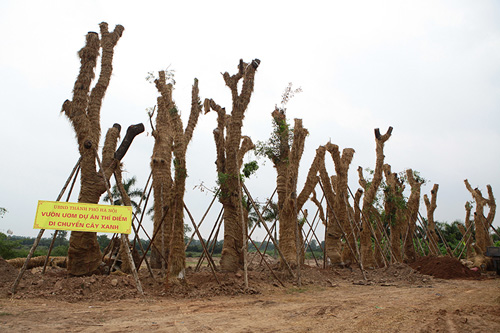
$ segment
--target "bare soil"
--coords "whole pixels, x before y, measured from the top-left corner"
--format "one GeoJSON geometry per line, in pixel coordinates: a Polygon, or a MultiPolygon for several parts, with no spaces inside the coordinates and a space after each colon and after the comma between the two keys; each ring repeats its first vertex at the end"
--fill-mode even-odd
{"type": "Polygon", "coordinates": [[[264,267],[254,263],[248,272],[249,288],[245,288],[243,272],[228,274],[217,272],[218,284],[210,269],[203,267],[199,273],[188,267],[186,283],[171,281],[167,287],[158,270],[152,278],[146,269],[141,269],[140,274],[145,296],[139,295],[131,275],[97,275],[71,278],[62,267],[50,267],[43,276],[39,267],[26,272],[15,295],[8,292],[19,271],[0,258],[0,332],[51,331],[92,332],[96,331],[117,332],[153,331],[174,332],[208,331],[219,332],[328,332],[335,331],[360,332],[500,332],[500,279],[497,275],[476,273],[469,277],[469,271],[461,269],[459,260],[453,263],[437,258],[422,258],[413,267],[403,264],[395,264],[385,268],[367,271],[366,281],[358,268],[322,269],[312,263],[301,270],[301,287],[288,272],[273,270],[284,286],[264,267]],[[447,271],[456,271],[450,279],[435,278],[442,267],[447,271]],[[426,271],[427,276],[415,270],[429,266],[426,262],[434,262],[435,271],[426,271]]]}

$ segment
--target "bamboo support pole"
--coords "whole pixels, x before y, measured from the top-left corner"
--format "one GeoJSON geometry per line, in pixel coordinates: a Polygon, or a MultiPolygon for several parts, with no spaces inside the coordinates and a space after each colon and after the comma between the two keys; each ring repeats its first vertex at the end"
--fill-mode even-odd
{"type": "MultiPolygon", "coordinates": [[[[273,192],[271,196],[267,201],[265,206],[262,210],[261,215],[265,212],[272,201],[272,199],[277,191],[277,187],[276,187],[273,192]]],[[[254,231],[255,231],[258,224],[256,222],[252,229],[249,233],[248,237],[251,239],[251,237],[254,231]]],[[[267,239],[267,235],[268,237],[267,233],[264,238],[259,247],[259,251],[261,249],[262,245],[267,239]]],[[[264,250],[264,254],[266,254],[267,249],[269,242],[270,241],[268,241],[264,250]]],[[[271,229],[271,231],[273,231],[277,219],[276,218],[271,229]]],[[[249,265],[251,265],[252,264],[255,257],[253,257],[250,261],[249,265]]]]}
{"type": "MultiPolygon", "coordinates": [[[[440,231],[439,228],[436,228],[436,230],[443,243],[445,246],[448,253],[451,257],[454,257],[452,252],[446,240],[440,231]]],[[[422,221],[423,219],[419,211],[418,216],[419,216],[422,221]]]]}
{"type": "MultiPolygon", "coordinates": [[[[213,227],[209,236],[206,242],[208,245],[209,252],[212,257],[212,253],[213,254],[211,249],[214,249],[216,244],[218,233],[218,231],[222,223],[221,217],[225,208],[222,207],[213,227]],[[214,234],[215,231],[215,236],[214,234]]],[[[205,258],[205,256],[204,252],[202,252],[199,259],[195,269],[195,271],[198,271],[200,266],[201,266],[205,258]]],[[[186,249],[187,251],[187,246],[186,249]]]]}
{"type": "Polygon", "coordinates": [[[259,250],[254,242],[250,237],[249,239],[252,244],[253,244],[256,249],[258,253],[261,257],[261,261],[263,261],[271,273],[281,285],[283,287],[285,287],[284,283],[282,282],[272,269],[269,264],[265,259],[264,254],[259,250]]]}
{"type": "MultiPolygon", "coordinates": [[[[148,252],[153,245],[159,252],[159,250],[154,243],[154,241],[156,237],[161,230],[161,227],[167,215],[169,208],[167,205],[164,209],[164,211],[161,221],[160,219],[160,224],[156,231],[153,234],[153,236],[150,241],[146,250],[140,260],[138,266],[140,267],[148,252]]],[[[166,260],[163,255],[163,253],[160,253],[162,260],[166,262],[166,260]]]]}
{"type": "Polygon", "coordinates": [[[256,205],[252,197],[245,184],[243,183],[242,182],[242,186],[255,211],[258,213],[258,217],[261,222],[265,228],[267,233],[269,234],[271,240],[272,240],[275,247],[277,249],[280,256],[291,275],[291,276],[295,278],[295,276],[288,262],[285,258],[275,238],[273,237],[271,232],[265,223],[265,222],[256,205]]]}
{"type": "Polygon", "coordinates": [[[300,231],[301,233],[301,229],[299,226],[298,218],[297,205],[297,201],[296,192],[292,192],[291,195],[292,200],[293,198],[294,204],[294,210],[295,210],[294,214],[295,218],[295,222],[296,244],[295,243],[296,248],[297,274],[297,283],[298,287],[301,287],[301,248],[302,250],[301,245],[299,234],[300,231]]]}
{"type": "MultiPolygon", "coordinates": [[[[266,245],[263,253],[266,254],[267,252],[267,250],[268,246],[270,241],[271,243],[271,239],[267,233],[265,237],[259,248],[259,249],[261,248],[264,242],[266,242],[266,245]]],[[[275,239],[277,239],[276,234],[276,228],[278,220],[279,219],[275,219],[273,222],[273,224],[271,227],[270,231],[275,233],[275,239]]]]}
{"type": "MultiPolygon", "coordinates": [[[[470,240],[470,239],[473,235],[472,231],[471,231],[464,246],[461,251],[458,257],[456,258],[459,259],[460,259],[465,249],[466,250],[467,248],[467,244],[470,240]]],[[[472,224],[471,225],[472,227],[472,224]]],[[[458,245],[457,246],[458,248],[458,245]]]]}
{"type": "MultiPolygon", "coordinates": [[[[150,273],[151,278],[155,279],[154,278],[154,273],[153,275],[152,269],[148,260],[145,257],[145,262],[149,273],[150,273]]],[[[134,242],[136,237],[137,239],[139,230],[135,228],[134,222],[133,220],[131,225],[134,231],[135,235],[134,242]]],[[[144,253],[144,248],[139,238],[139,240],[138,242],[140,250],[144,253]]],[[[134,213],[133,215],[136,220],[137,218],[134,213]]],[[[135,245],[131,248],[135,249],[135,245]]],[[[137,268],[140,269],[140,267],[137,268]]]]}
{"type": "Polygon", "coordinates": [[[301,211],[305,219],[305,220],[309,227],[308,233],[307,234],[302,230],[303,233],[305,237],[304,238],[304,243],[302,244],[302,248],[307,249],[308,246],[311,251],[312,255],[315,261],[317,266],[319,266],[315,255],[313,250],[310,245],[310,244],[309,240],[308,242],[309,236],[312,230],[311,240],[314,237],[318,238],[317,237],[315,231],[315,227],[313,230],[314,223],[319,211],[319,208],[317,211],[311,223],[309,223],[309,222],[305,216],[304,212],[301,208],[301,211]]]}
{"type": "MultiPolygon", "coordinates": [[[[266,242],[266,246],[264,248],[264,253],[263,251],[264,256],[267,252],[267,249],[269,244],[270,238],[268,240],[268,235],[266,234],[264,238],[259,247],[259,250],[261,250],[263,244],[266,242]]],[[[270,230],[272,232],[273,232],[277,222],[277,220],[276,218],[270,230]]],[[[254,258],[253,257],[250,261],[249,265],[251,265],[253,262],[254,258]]]]}
{"type": "MultiPolygon", "coordinates": [[[[139,222],[137,223],[141,223],[147,207],[147,203],[152,189],[152,184],[150,187],[149,192],[148,189],[149,183],[152,177],[152,171],[151,171],[147,180],[143,191],[141,195],[140,200],[137,206],[141,211],[141,217],[139,220],[136,215],[137,214],[134,214],[134,218],[139,222]],[[144,198],[147,198],[143,201],[145,201],[144,209],[140,209],[142,202],[144,198]],[[148,194],[146,197],[146,192],[148,192],[148,194]]],[[[133,248],[137,247],[135,246],[136,240],[138,240],[140,244],[140,239],[138,233],[136,233],[136,237],[134,237],[133,244],[133,248]]],[[[140,228],[138,226],[137,230],[138,232],[140,228]]]]}
{"type": "Polygon", "coordinates": [[[323,250],[323,269],[326,269],[327,262],[326,247],[326,243],[328,228],[328,214],[326,214],[325,219],[325,231],[324,236],[325,242],[323,250]]]}
{"type": "Polygon", "coordinates": [[[243,209],[241,183],[242,183],[240,177],[238,177],[238,187],[239,205],[242,233],[242,246],[243,258],[244,278],[245,288],[247,289],[249,288],[248,277],[248,233],[248,227],[245,222],[243,214],[243,209]]]}
{"type": "MultiPolygon", "coordinates": [[[[51,253],[53,249],[54,243],[55,245],[55,240],[59,231],[55,229],[54,234],[51,243],[48,250],[42,270],[41,274],[44,275],[46,270],[47,265],[50,258],[51,253]]],[[[78,167],[74,175],[66,200],[66,202],[69,202],[70,197],[79,173],[81,167],[78,163],[78,167]]]]}
{"type": "MultiPolygon", "coordinates": [[[[277,191],[277,187],[276,187],[273,192],[270,198],[268,199],[266,204],[264,208],[261,213],[261,215],[266,211],[269,205],[272,201],[272,199],[277,191]]],[[[258,223],[257,223],[253,226],[252,230],[249,233],[249,237],[251,237],[253,233],[256,228],[258,223]]]]}
{"type": "MultiPolygon", "coordinates": [[[[135,219],[138,223],[140,221],[137,217],[136,213],[132,213],[132,220],[131,225],[133,229],[134,233],[134,239],[132,249],[136,249],[136,239],[138,242],[140,250],[144,252],[144,249],[140,240],[139,235],[139,229],[135,227],[134,222],[135,219]]],[[[152,177],[151,171],[149,176],[142,194],[141,193],[141,198],[137,206],[140,208],[141,204],[150,181],[152,177]]],[[[154,279],[154,275],[151,268],[149,261],[145,257],[145,261],[149,274],[150,272],[150,276],[154,279]]],[[[115,177],[115,181],[118,181],[118,179],[115,171],[114,175],[115,177]]],[[[116,262],[116,259],[110,269],[110,273],[111,272],[112,268],[116,262]]],[[[140,211],[142,212],[141,218],[142,218],[144,214],[144,210],[140,211]]],[[[146,203],[144,208],[146,208],[147,203],[146,199],[146,203]]],[[[136,269],[138,270],[141,268],[139,267],[136,269]]],[[[149,191],[148,198],[150,193],[149,191]]],[[[122,201],[123,203],[123,198],[122,201]]],[[[147,232],[146,235],[147,237],[147,232]]]]}
{"type": "MultiPolygon", "coordinates": [[[[382,258],[384,262],[385,267],[387,267],[387,261],[385,257],[386,255],[383,250],[382,247],[379,242],[371,224],[367,219],[360,206],[358,204],[358,208],[361,213],[361,220],[365,220],[366,224],[370,226],[370,229],[375,240],[376,245],[378,245],[380,250],[381,253],[382,251],[382,258]]],[[[389,244],[388,251],[389,249],[390,258],[396,259],[395,258],[394,253],[393,253],[391,244],[390,246],[389,244]]],[[[352,197],[354,198],[354,196],[352,193],[351,189],[348,185],[347,187],[352,197]]],[[[387,233],[385,233],[386,239],[389,239],[387,235],[387,233]]],[[[352,232],[354,233],[354,230],[351,225],[352,232]]],[[[344,201],[346,200],[344,197],[344,201]]]]}
{"type": "MultiPolygon", "coordinates": [[[[220,188],[219,188],[214,195],[214,196],[209,206],[205,212],[203,216],[198,225],[198,228],[201,228],[200,227],[211,208],[214,202],[217,197],[218,193],[220,192],[220,188]]],[[[195,233],[196,232],[193,232],[190,238],[185,247],[185,250],[187,250],[187,248],[191,243],[194,237],[195,233]]]]}
{"type": "MultiPolygon", "coordinates": [[[[314,225],[315,221],[319,214],[319,208],[317,208],[315,215],[311,223],[310,224],[307,218],[305,218],[305,220],[309,227],[308,233],[306,235],[305,240],[307,241],[308,237],[309,239],[309,234],[312,232],[311,238],[314,237],[318,243],[319,246],[321,250],[323,250],[320,242],[315,232],[316,229],[321,219],[319,218],[317,223],[315,227],[314,225]]],[[[320,205],[321,204],[324,198],[324,195],[323,195],[320,201],[320,205]]],[[[301,209],[302,214],[305,216],[304,211],[301,209]]]]}
{"type": "MultiPolygon", "coordinates": [[[[145,232],[144,228],[142,225],[143,219],[146,212],[147,205],[153,188],[152,183],[149,188],[149,190],[145,200],[143,209],[141,211],[141,216],[138,222],[137,230],[139,231],[142,229],[145,233],[148,238],[149,239],[147,232],[145,232]]],[[[136,239],[134,237],[134,249],[135,247],[135,243],[136,239]]],[[[140,239],[139,240],[140,242],[140,239]]]]}
{"type": "Polygon", "coordinates": [[[420,248],[422,255],[423,256],[425,256],[425,251],[420,241],[420,239],[424,240],[425,242],[425,239],[420,231],[420,230],[415,229],[414,232],[414,239],[417,243],[419,248],[420,248]],[[420,233],[421,237],[421,238],[418,237],[417,230],[420,233]]]}
{"type": "MultiPolygon", "coordinates": [[[[136,287],[140,294],[144,297],[144,294],[140,280],[138,274],[138,270],[135,265],[129,246],[128,241],[125,234],[121,234],[121,241],[127,255],[133,276],[136,283],[136,287]]],[[[112,195],[110,189],[110,185],[106,176],[99,157],[97,151],[98,150],[94,150],[96,159],[98,163],[100,171],[101,171],[109,198],[111,199],[112,195]]],[[[116,170],[115,172],[115,180],[116,178],[116,170]]],[[[123,203],[123,197],[122,200],[123,203]]],[[[111,273],[111,268],[110,271],[111,273]]]]}
{"type": "MultiPolygon", "coordinates": [[[[357,247],[357,242],[354,242],[355,244],[356,253],[352,248],[350,243],[346,242],[351,252],[358,262],[358,264],[363,275],[363,277],[365,281],[367,280],[366,273],[363,266],[358,246],[357,247]]],[[[325,196],[326,202],[333,214],[335,222],[336,222],[344,237],[346,240],[346,234],[342,226],[338,220],[332,206],[328,199],[329,198],[325,196]]],[[[318,182],[324,194],[324,189],[321,180],[318,182]]],[[[326,256],[326,251],[325,253],[325,258],[326,256]]]]}
{"type": "Polygon", "coordinates": [[[202,246],[204,252],[207,257],[212,272],[218,284],[220,286],[220,282],[217,276],[214,262],[213,261],[207,250],[206,245],[203,239],[189,210],[185,204],[184,202],[184,208],[188,215],[198,237],[202,246]]]}
{"type": "Polygon", "coordinates": [[[380,242],[377,237],[376,234],[376,233],[372,225],[363,213],[363,211],[361,211],[362,220],[363,218],[369,227],[374,239],[375,243],[375,244],[379,249],[383,255],[382,254],[382,258],[384,262],[384,266],[387,267],[387,264],[386,253],[384,253],[383,249],[381,246],[380,242]]]}
{"type": "MultiPolygon", "coordinates": [[[[33,255],[44,233],[45,229],[40,229],[39,233],[32,246],[24,263],[19,272],[17,277],[11,288],[12,295],[15,293],[20,281],[26,270],[29,262],[33,255]]],[[[80,165],[81,157],[80,157],[75,165],[73,169],[60,192],[56,200],[56,201],[60,201],[61,198],[66,190],[66,189],[74,175],[79,165],[80,165]]]]}
{"type": "MultiPolygon", "coordinates": [[[[220,212],[213,227],[208,239],[207,240],[210,256],[213,256],[213,252],[215,248],[217,243],[217,239],[220,228],[222,224],[222,220],[221,218],[224,208],[222,207],[220,212]],[[215,235],[213,234],[214,232],[215,230],[215,235]]],[[[200,268],[204,261],[205,257],[205,256],[204,252],[202,252],[195,268],[195,272],[199,271],[200,268]]]]}
{"type": "Polygon", "coordinates": [[[425,232],[426,242],[426,243],[429,248],[429,253],[433,252],[431,253],[434,255],[440,255],[440,252],[437,241],[431,236],[427,225],[419,218],[418,217],[417,221],[425,232]]]}
{"type": "MultiPolygon", "coordinates": [[[[466,236],[469,236],[469,233],[470,231],[471,233],[473,224],[471,223],[462,236],[462,237],[459,242],[458,242],[456,247],[453,249],[453,253],[455,253],[464,240],[466,236]]],[[[465,247],[467,243],[464,243],[464,245],[465,247]]],[[[468,237],[467,240],[468,241],[470,237],[468,237]]]]}
{"type": "Polygon", "coordinates": [[[113,242],[117,235],[118,234],[114,233],[110,241],[104,250],[102,254],[101,261],[104,261],[105,256],[107,255],[109,251],[112,251],[112,246],[113,242]]]}

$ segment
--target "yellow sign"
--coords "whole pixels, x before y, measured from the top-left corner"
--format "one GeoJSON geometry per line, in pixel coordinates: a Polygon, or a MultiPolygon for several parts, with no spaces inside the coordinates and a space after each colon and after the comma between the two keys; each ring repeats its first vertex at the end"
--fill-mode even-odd
{"type": "Polygon", "coordinates": [[[34,225],[34,229],[44,229],[65,230],[91,232],[116,233],[131,234],[132,207],[128,206],[117,206],[80,203],[45,201],[39,200],[34,225]]]}

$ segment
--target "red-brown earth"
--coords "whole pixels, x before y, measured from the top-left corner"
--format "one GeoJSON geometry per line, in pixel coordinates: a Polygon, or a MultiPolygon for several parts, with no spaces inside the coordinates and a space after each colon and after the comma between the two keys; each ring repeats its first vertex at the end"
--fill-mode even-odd
{"type": "Polygon", "coordinates": [[[132,275],[97,275],[71,278],[62,267],[50,267],[43,276],[39,267],[26,272],[15,295],[8,292],[19,271],[0,258],[0,332],[46,331],[107,332],[159,331],[174,332],[200,331],[227,332],[327,332],[336,331],[371,332],[500,332],[500,279],[494,275],[463,270],[459,261],[450,262],[448,257],[437,258],[421,258],[410,266],[397,263],[386,268],[366,271],[366,281],[358,268],[334,269],[321,269],[312,263],[301,270],[301,287],[288,272],[274,271],[285,287],[265,268],[254,263],[248,272],[249,288],[245,288],[243,271],[233,274],[217,273],[218,283],[210,269],[204,266],[199,273],[188,267],[186,283],[171,283],[167,289],[159,271],[155,270],[152,278],[147,269],[141,268],[140,274],[145,296],[140,296],[132,275]],[[438,278],[443,272],[451,274],[445,278],[438,278]]]}

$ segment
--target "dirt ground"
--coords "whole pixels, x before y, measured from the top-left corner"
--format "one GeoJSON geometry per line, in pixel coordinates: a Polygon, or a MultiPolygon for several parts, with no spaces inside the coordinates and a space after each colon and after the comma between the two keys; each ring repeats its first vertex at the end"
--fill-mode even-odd
{"type": "Polygon", "coordinates": [[[172,283],[166,289],[159,270],[151,277],[146,269],[141,269],[141,280],[146,296],[140,296],[130,275],[98,275],[83,277],[69,277],[63,268],[52,267],[42,276],[38,267],[26,272],[15,295],[9,292],[18,270],[0,259],[0,332],[51,331],[92,332],[96,331],[115,332],[155,331],[170,332],[212,331],[217,332],[330,332],[334,331],[351,332],[500,332],[500,278],[492,274],[482,274],[462,269],[458,261],[454,263],[457,273],[451,278],[444,279],[422,274],[417,271],[424,268],[430,274],[453,270],[452,263],[434,258],[430,258],[411,265],[397,264],[384,268],[368,271],[366,281],[358,268],[322,269],[311,263],[301,270],[301,286],[286,272],[274,271],[284,286],[264,267],[254,264],[249,267],[249,289],[244,288],[244,272],[228,274],[216,273],[219,284],[210,269],[204,266],[199,273],[188,267],[186,283],[172,283]]]}

